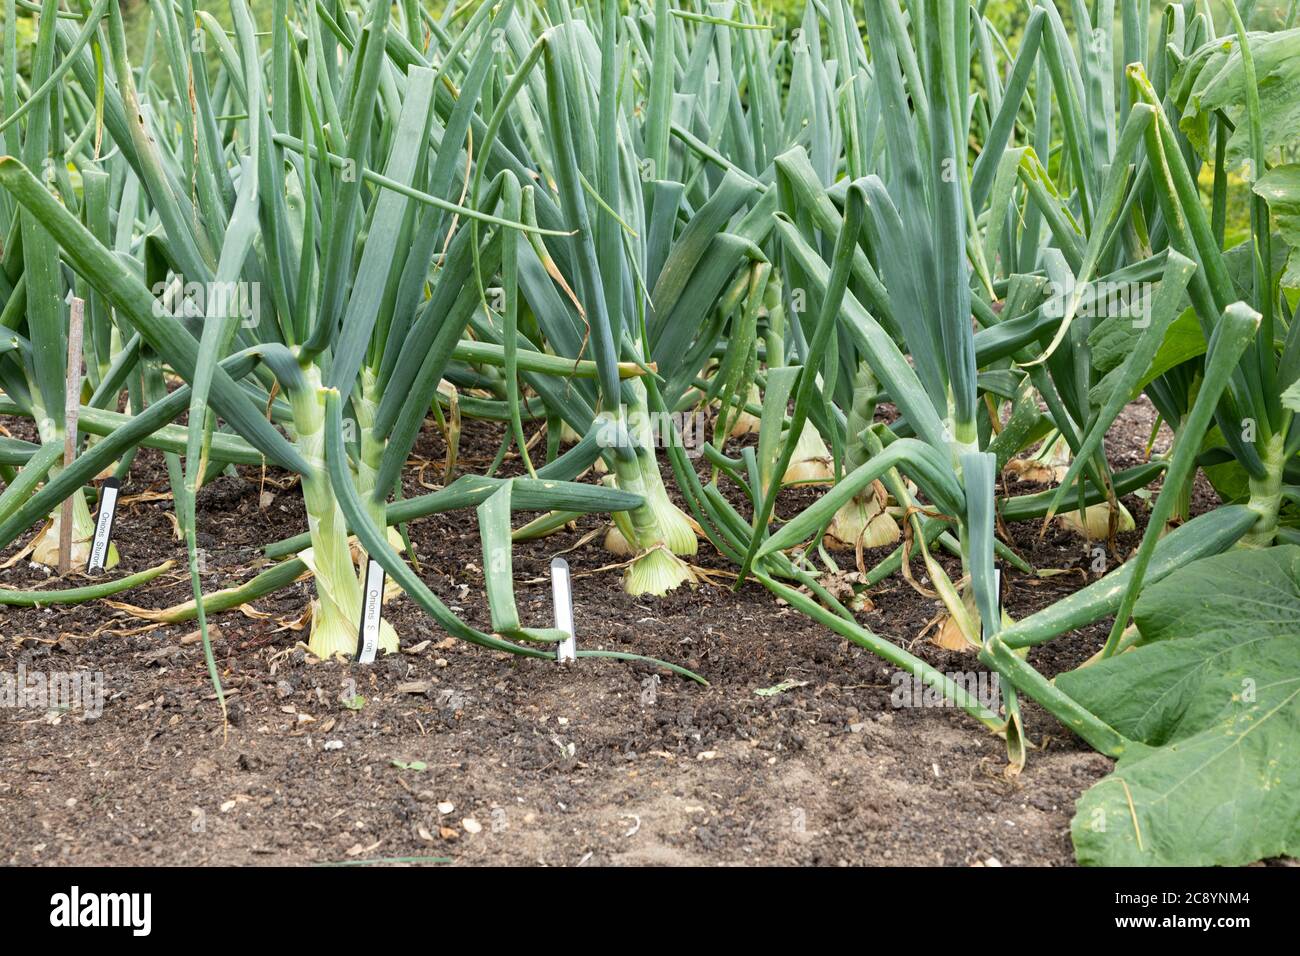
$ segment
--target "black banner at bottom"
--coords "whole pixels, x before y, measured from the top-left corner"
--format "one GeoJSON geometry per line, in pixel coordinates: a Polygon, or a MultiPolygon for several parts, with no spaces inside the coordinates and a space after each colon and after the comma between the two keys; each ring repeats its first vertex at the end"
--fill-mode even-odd
{"type": "MultiPolygon", "coordinates": [[[[498,942],[504,909],[537,915],[531,930],[598,918],[644,919],[649,932],[725,933],[732,945],[751,933],[759,941],[790,919],[804,926],[799,935],[860,930],[867,921],[873,946],[895,935],[902,942],[947,931],[962,935],[961,921],[971,920],[970,932],[984,933],[994,926],[1013,937],[1045,930],[1077,939],[1174,932],[1227,942],[1240,933],[1288,926],[1298,884],[1294,867],[1274,866],[1228,870],[936,869],[734,869],[723,875],[712,871],[578,868],[560,875],[553,870],[511,874],[459,867],[433,857],[344,867],[209,869],[7,869],[0,872],[0,912],[16,938],[77,936],[83,944],[95,936],[124,946],[194,939],[197,932],[228,938],[253,926],[259,942],[339,944],[339,926],[354,922],[358,930],[444,933],[449,928],[488,927],[498,942]]],[[[527,917],[503,921],[524,929],[527,917]]]]}

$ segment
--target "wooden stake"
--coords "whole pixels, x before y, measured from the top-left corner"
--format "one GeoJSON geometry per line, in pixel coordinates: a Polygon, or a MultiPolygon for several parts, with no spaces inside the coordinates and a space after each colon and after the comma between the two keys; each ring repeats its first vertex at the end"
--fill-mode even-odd
{"type": "MultiPolygon", "coordinates": [[[[65,391],[65,412],[64,469],[73,465],[75,454],[82,371],[84,301],[74,296],[70,300],[70,310],[65,391]]],[[[61,576],[71,571],[73,535],[73,496],[69,496],[61,504],[58,569],[61,576]]]]}

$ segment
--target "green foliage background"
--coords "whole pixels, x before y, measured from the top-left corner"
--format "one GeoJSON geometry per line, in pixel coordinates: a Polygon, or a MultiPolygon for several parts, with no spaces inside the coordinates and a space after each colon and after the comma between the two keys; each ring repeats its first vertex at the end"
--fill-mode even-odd
{"type": "MultiPolygon", "coordinates": [[[[790,29],[797,26],[807,5],[807,0],[738,0],[751,6],[759,19],[766,19],[779,29],[790,29]]],[[[1277,30],[1284,24],[1292,0],[1258,0],[1252,4],[1248,0],[1240,5],[1249,14],[1249,26],[1265,30],[1277,30]]],[[[987,0],[984,9],[986,16],[995,23],[1009,27],[1008,40],[1016,34],[1027,18],[1031,3],[1027,0],[987,0]]],[[[134,54],[139,54],[145,48],[149,21],[147,0],[123,0],[122,5],[127,15],[130,45],[134,54]]],[[[34,41],[33,14],[28,11],[19,11],[19,56],[24,59],[34,41]]],[[[228,4],[220,0],[198,0],[196,8],[209,11],[225,25],[229,22],[228,4]]],[[[1229,22],[1225,0],[1198,0],[1198,6],[1207,2],[1216,24],[1222,31],[1229,22]]],[[[250,0],[249,5],[262,29],[269,27],[271,0],[250,0]]],[[[446,10],[446,0],[423,0],[423,7],[440,16],[446,10]]],[[[1152,0],[1152,17],[1155,21],[1172,0],[1152,0]]],[[[1062,5],[1061,14],[1068,26],[1070,18],[1069,5],[1062,5]]],[[[7,27],[0,8],[0,38],[7,27]]],[[[470,0],[461,6],[472,10],[478,4],[470,0]]]]}

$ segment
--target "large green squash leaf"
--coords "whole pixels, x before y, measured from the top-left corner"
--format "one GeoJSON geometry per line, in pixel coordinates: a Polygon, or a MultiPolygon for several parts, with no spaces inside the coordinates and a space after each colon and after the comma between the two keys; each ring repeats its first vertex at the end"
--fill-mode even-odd
{"type": "Polygon", "coordinates": [[[1282,402],[1284,406],[1294,411],[1300,412],[1300,381],[1297,381],[1284,391],[1281,397],[1282,402]]]}
{"type": "Polygon", "coordinates": [[[1265,199],[1283,240],[1290,251],[1287,267],[1281,278],[1281,284],[1288,288],[1300,288],[1300,164],[1293,163],[1272,168],[1253,185],[1254,192],[1265,199]]]}
{"type": "MultiPolygon", "coordinates": [[[[1247,238],[1223,251],[1224,266],[1239,298],[1245,301],[1251,301],[1257,252],[1253,238],[1247,238]]],[[[1288,245],[1300,242],[1300,216],[1296,221],[1298,229],[1292,236],[1276,228],[1272,231],[1270,246],[1271,250],[1271,271],[1275,276],[1280,275],[1288,268],[1288,258],[1292,252],[1288,245]]],[[[1267,199],[1271,194],[1269,184],[1277,185],[1277,181],[1269,179],[1277,169],[1270,171],[1255,184],[1255,190],[1259,192],[1262,183],[1265,191],[1258,194],[1267,199]]],[[[1280,205],[1272,208],[1275,220],[1279,209],[1280,205]]],[[[1300,260],[1295,263],[1300,267],[1300,260]]]]}
{"type": "Polygon", "coordinates": [[[1071,829],[1079,863],[1101,865],[1239,865],[1266,857],[1300,854],[1300,547],[1288,546],[1258,551],[1231,552],[1197,561],[1145,590],[1134,612],[1142,638],[1137,649],[1058,677],[1056,685],[1133,742],[1111,773],[1080,798],[1071,829]]]}
{"type": "Polygon", "coordinates": [[[1206,432],[1202,440],[1200,451],[1202,455],[1212,451],[1216,451],[1229,454],[1227,459],[1215,464],[1203,464],[1201,469],[1222,501],[1226,503],[1244,503],[1249,497],[1250,493],[1249,475],[1236,459],[1231,457],[1221,430],[1216,424],[1206,432]]]}
{"type": "Polygon", "coordinates": [[[1134,614],[1143,644],[1170,639],[1229,635],[1241,642],[1254,637],[1288,637],[1300,639],[1300,547],[1290,545],[1256,551],[1232,551],[1191,563],[1145,591],[1136,606],[1134,614]]]}
{"type": "MultiPolygon", "coordinates": [[[[1261,171],[1249,169],[1250,147],[1249,124],[1246,120],[1246,78],[1243,60],[1235,38],[1223,37],[1206,45],[1188,61],[1186,69],[1196,73],[1179,125],[1204,159],[1213,162],[1213,152],[1209,137],[1209,118],[1217,110],[1222,110],[1235,126],[1227,145],[1226,165],[1231,170],[1245,165],[1245,179],[1254,180],[1261,171]]],[[[1262,129],[1266,158],[1272,161],[1285,150],[1292,147],[1300,135],[1300,28],[1268,34],[1253,33],[1249,35],[1262,108],[1262,129]]]]}
{"type": "MultiPolygon", "coordinates": [[[[1113,366],[1090,390],[1089,399],[1096,408],[1104,405],[1114,390],[1122,385],[1119,373],[1123,359],[1133,348],[1142,331],[1129,320],[1113,319],[1096,327],[1089,337],[1089,343],[1095,354],[1101,353],[1103,364],[1113,366]]],[[[1170,325],[1152,363],[1135,386],[1130,389],[1130,399],[1135,397],[1154,379],[1180,364],[1205,353],[1207,342],[1193,310],[1188,308],[1170,325]]]]}

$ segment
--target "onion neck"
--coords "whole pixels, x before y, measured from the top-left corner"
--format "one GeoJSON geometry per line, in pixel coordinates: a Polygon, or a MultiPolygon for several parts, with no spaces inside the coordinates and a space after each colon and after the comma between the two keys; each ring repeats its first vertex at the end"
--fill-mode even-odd
{"type": "MultiPolygon", "coordinates": [[[[314,571],[317,595],[308,647],[315,656],[325,660],[340,655],[351,658],[357,648],[362,596],[360,583],[349,544],[346,522],[329,483],[324,450],[324,407],[321,399],[319,369],[311,364],[303,370],[307,386],[299,393],[290,395],[297,449],[312,470],[302,476],[302,490],[312,545],[310,563],[314,571]]],[[[388,628],[381,633],[380,647],[389,653],[397,650],[396,635],[388,628]]]]}
{"type": "Polygon", "coordinates": [[[1265,466],[1265,475],[1259,479],[1252,478],[1249,482],[1250,496],[1247,504],[1257,515],[1256,522],[1238,544],[1243,548],[1259,548],[1271,546],[1276,539],[1282,495],[1285,447],[1285,436],[1280,432],[1270,437],[1262,449],[1261,457],[1265,466]]]}

